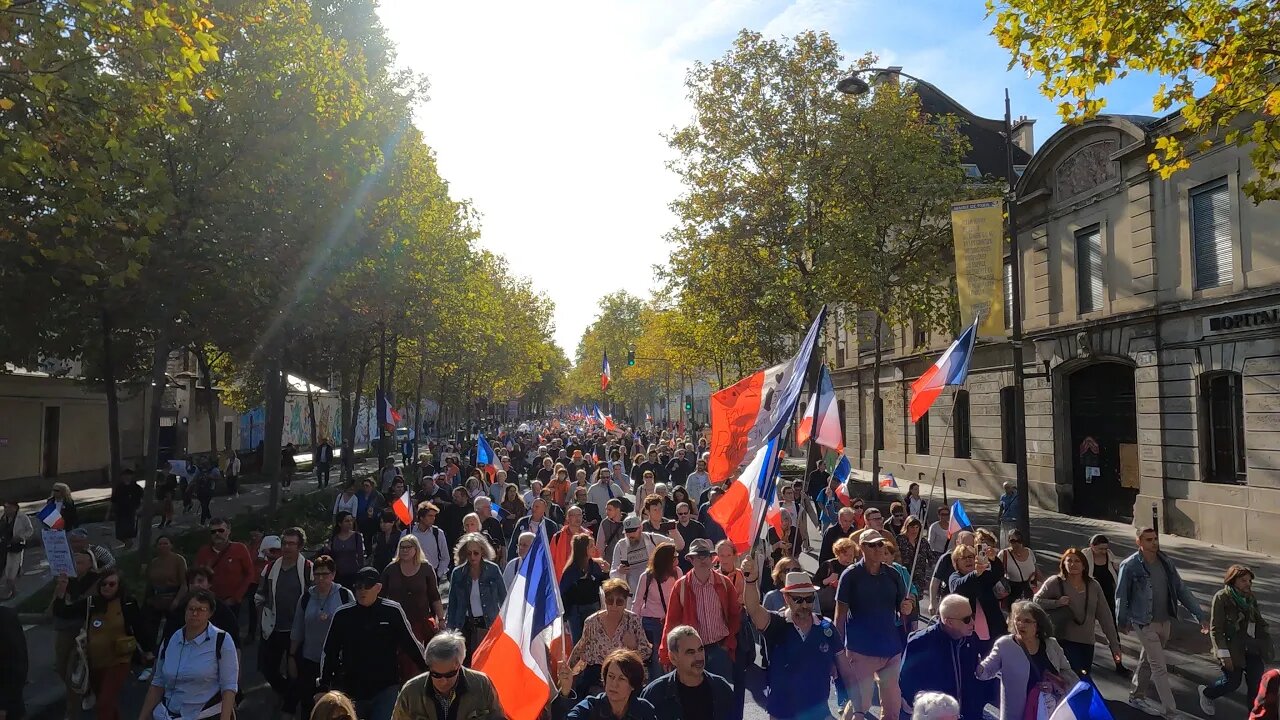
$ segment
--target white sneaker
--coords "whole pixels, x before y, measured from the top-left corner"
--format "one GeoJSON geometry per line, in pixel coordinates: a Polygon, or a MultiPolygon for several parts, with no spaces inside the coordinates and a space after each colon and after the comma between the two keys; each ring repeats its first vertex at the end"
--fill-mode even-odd
{"type": "Polygon", "coordinates": [[[1197,686],[1197,694],[1202,712],[1206,715],[1211,717],[1215,715],[1215,709],[1213,700],[1204,695],[1207,688],[1206,684],[1197,686]]]}
{"type": "Polygon", "coordinates": [[[1126,701],[1128,705],[1148,715],[1155,717],[1164,717],[1163,711],[1153,703],[1145,698],[1139,698],[1131,694],[1126,701]]]}

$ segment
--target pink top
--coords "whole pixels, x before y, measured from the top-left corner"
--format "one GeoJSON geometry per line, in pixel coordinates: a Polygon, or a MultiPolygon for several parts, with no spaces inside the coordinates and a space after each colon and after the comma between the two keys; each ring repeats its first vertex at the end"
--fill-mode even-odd
{"type": "Polygon", "coordinates": [[[671,595],[674,585],[681,575],[680,568],[674,568],[675,574],[659,584],[650,580],[649,571],[645,570],[641,575],[636,587],[633,591],[635,596],[632,611],[641,617],[665,619],[667,613],[666,606],[670,604],[671,595]]]}

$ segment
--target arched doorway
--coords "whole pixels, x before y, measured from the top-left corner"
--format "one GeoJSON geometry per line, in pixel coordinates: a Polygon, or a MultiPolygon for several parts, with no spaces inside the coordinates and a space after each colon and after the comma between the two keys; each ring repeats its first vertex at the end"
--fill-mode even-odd
{"type": "Polygon", "coordinates": [[[1130,365],[1113,361],[1102,361],[1086,365],[1068,375],[1068,403],[1072,466],[1072,514],[1089,517],[1126,522],[1132,522],[1134,501],[1138,493],[1136,466],[1137,421],[1134,370],[1130,365]]]}

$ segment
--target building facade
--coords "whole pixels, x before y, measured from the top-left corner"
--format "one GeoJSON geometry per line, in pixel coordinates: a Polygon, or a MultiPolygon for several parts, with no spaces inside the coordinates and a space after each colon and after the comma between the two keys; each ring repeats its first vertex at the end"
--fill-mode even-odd
{"type": "MultiPolygon", "coordinates": [[[[1246,150],[1219,146],[1191,158],[1191,167],[1165,180],[1148,169],[1147,158],[1160,134],[1177,132],[1176,119],[1106,115],[1059,131],[1033,155],[1019,181],[1017,213],[1024,325],[1025,418],[1032,503],[1070,514],[1160,525],[1161,530],[1222,545],[1270,553],[1280,552],[1280,461],[1280,203],[1253,204],[1240,189],[1254,174],[1246,150]]],[[[920,423],[911,423],[906,409],[911,385],[952,338],[898,327],[884,342],[891,349],[881,367],[882,470],[909,482],[945,470],[950,487],[991,495],[1015,476],[1012,436],[1013,383],[1008,341],[979,342],[966,386],[947,390],[920,423]]],[[[856,319],[836,328],[834,377],[844,412],[850,454],[869,470],[874,412],[867,338],[856,319]]]]}

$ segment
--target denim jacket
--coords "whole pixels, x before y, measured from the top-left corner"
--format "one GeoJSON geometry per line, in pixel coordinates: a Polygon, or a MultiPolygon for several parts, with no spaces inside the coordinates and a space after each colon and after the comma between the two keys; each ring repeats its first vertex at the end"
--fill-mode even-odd
{"type": "MultiPolygon", "coordinates": [[[[1135,552],[1120,564],[1116,593],[1116,623],[1118,627],[1143,626],[1152,623],[1154,598],[1148,568],[1140,552],[1135,552]]],[[[1164,568],[1168,581],[1169,597],[1165,599],[1169,606],[1169,615],[1175,618],[1177,605],[1181,603],[1201,622],[1207,622],[1208,617],[1188,587],[1182,580],[1174,565],[1162,551],[1156,555],[1164,568]]]]}
{"type": "MultiPolygon", "coordinates": [[[[464,564],[451,572],[447,618],[449,627],[461,629],[470,612],[471,577],[468,566],[464,564]]],[[[480,598],[486,625],[492,625],[506,597],[507,590],[502,578],[502,572],[494,562],[483,561],[480,583],[480,598]]]]}

